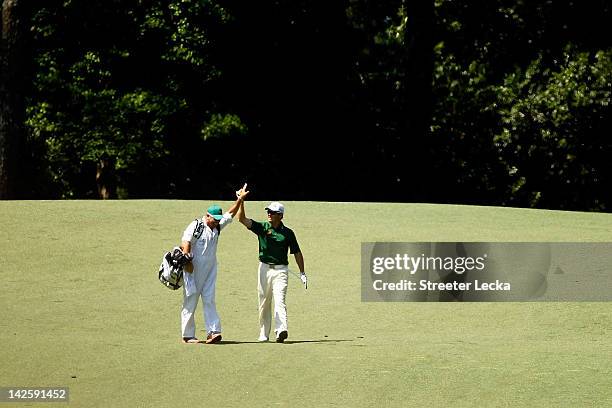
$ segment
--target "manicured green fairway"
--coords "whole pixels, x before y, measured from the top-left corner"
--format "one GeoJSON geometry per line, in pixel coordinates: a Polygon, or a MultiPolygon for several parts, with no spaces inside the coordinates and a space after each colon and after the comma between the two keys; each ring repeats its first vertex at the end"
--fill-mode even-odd
{"type": "MultiPolygon", "coordinates": [[[[257,343],[256,238],[237,222],[224,230],[219,247],[220,266],[216,301],[223,322],[225,342],[215,346],[180,344],[181,293],[168,291],[157,280],[156,273],[162,253],[178,243],[184,227],[214,201],[38,201],[34,202],[0,202],[0,258],[3,266],[2,295],[0,299],[0,386],[69,386],[71,407],[153,407],[398,406],[508,407],[537,406],[612,406],[612,303],[361,303],[360,298],[360,242],[365,241],[612,241],[612,215],[499,208],[413,204],[286,202],[285,223],[295,230],[303,251],[310,280],[307,292],[291,277],[288,297],[290,336],[286,344],[257,343]]],[[[258,220],[264,218],[263,202],[247,202],[247,215],[258,220]]],[[[201,338],[202,319],[199,304],[196,324],[201,338]]]]}

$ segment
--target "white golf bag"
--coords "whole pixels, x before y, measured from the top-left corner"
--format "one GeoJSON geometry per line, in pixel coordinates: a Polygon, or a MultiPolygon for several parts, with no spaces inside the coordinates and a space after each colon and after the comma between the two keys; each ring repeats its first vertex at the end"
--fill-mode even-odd
{"type": "MultiPolygon", "coordinates": [[[[180,288],[184,282],[184,266],[193,260],[193,254],[183,254],[181,248],[175,247],[169,252],[167,252],[163,255],[158,274],[160,282],[169,289],[176,290],[180,288]]],[[[201,237],[205,224],[201,219],[195,219],[196,225],[194,229],[193,238],[198,239],[201,237]]],[[[186,292],[188,296],[195,292],[195,282],[192,276],[187,276],[186,287],[186,292]]]]}
{"type": "Polygon", "coordinates": [[[184,266],[191,261],[189,256],[183,254],[181,249],[178,247],[174,247],[172,251],[165,253],[160,264],[158,275],[160,282],[169,289],[176,290],[180,288],[183,284],[184,266]]]}

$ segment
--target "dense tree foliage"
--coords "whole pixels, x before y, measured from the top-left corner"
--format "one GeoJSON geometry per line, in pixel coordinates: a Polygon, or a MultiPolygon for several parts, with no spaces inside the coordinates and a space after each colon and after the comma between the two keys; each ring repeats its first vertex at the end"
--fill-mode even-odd
{"type": "Polygon", "coordinates": [[[211,197],[231,193],[232,187],[248,180],[262,199],[359,200],[451,202],[609,211],[612,205],[609,187],[612,177],[605,160],[612,155],[610,105],[612,86],[611,8],[606,1],[492,0],[469,1],[347,0],[337,2],[273,0],[242,2],[219,0],[48,0],[31,11],[33,86],[26,103],[28,178],[30,197],[211,197]]]}
{"type": "Polygon", "coordinates": [[[1,18],[0,23],[0,199],[11,199],[21,196],[19,164],[26,135],[24,126],[25,114],[25,99],[27,91],[26,78],[30,67],[29,60],[29,44],[27,32],[31,4],[27,1],[21,0],[1,0],[0,5],[1,18]]]}
{"type": "Polygon", "coordinates": [[[441,181],[455,201],[552,208],[609,210],[612,203],[607,186],[612,174],[604,162],[612,152],[610,140],[610,101],[612,86],[610,27],[611,8],[606,1],[571,2],[472,2],[467,5],[442,0],[436,7],[437,37],[434,78],[435,108],[432,120],[432,139],[437,153],[447,158],[442,174],[455,174],[454,178],[442,177],[441,181]]]}
{"type": "Polygon", "coordinates": [[[140,195],[165,191],[171,182],[166,178],[149,178],[150,173],[160,177],[172,154],[181,154],[174,146],[190,143],[191,138],[200,134],[205,138],[213,126],[217,132],[234,125],[216,111],[214,98],[204,97],[220,74],[210,60],[211,47],[207,31],[223,23],[226,16],[221,9],[201,1],[62,1],[50,2],[34,16],[37,74],[35,80],[36,90],[28,109],[28,124],[32,130],[33,142],[44,153],[42,166],[46,168],[53,183],[49,186],[48,195],[59,191],[64,198],[96,195],[95,175],[107,185],[119,184],[121,194],[140,195]]]}

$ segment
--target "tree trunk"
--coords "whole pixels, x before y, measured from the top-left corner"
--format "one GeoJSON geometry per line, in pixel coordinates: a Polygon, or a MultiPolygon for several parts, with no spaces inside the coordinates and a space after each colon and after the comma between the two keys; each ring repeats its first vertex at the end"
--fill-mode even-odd
{"type": "Polygon", "coordinates": [[[13,199],[19,196],[19,172],[20,154],[23,143],[25,110],[24,97],[27,50],[25,44],[27,28],[27,21],[24,10],[24,2],[19,0],[2,0],[2,14],[0,56],[0,199],[13,199]]]}
{"type": "Polygon", "coordinates": [[[115,161],[108,156],[102,156],[98,161],[97,165],[96,178],[99,199],[109,199],[116,198],[116,188],[115,165],[115,161]]]}

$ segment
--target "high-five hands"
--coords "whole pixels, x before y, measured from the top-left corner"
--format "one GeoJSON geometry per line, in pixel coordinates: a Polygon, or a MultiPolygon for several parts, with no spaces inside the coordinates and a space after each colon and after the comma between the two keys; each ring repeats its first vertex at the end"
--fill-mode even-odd
{"type": "Polygon", "coordinates": [[[246,191],[247,185],[247,183],[245,183],[242,188],[236,191],[236,197],[240,199],[244,199],[249,193],[249,191],[246,191]]]}

